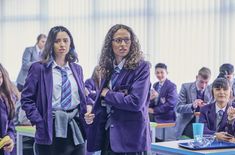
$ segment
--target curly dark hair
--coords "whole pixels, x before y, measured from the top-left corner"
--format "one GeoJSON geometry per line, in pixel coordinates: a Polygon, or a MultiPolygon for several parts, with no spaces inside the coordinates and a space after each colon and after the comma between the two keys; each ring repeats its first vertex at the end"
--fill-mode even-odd
{"type": "Polygon", "coordinates": [[[135,69],[139,64],[140,60],[144,59],[143,58],[143,54],[141,50],[140,52],[140,45],[138,40],[135,34],[131,28],[125,25],[121,24],[117,24],[112,27],[109,30],[105,37],[104,43],[102,48],[101,55],[99,61],[99,65],[101,69],[102,78],[104,78],[108,77],[113,69],[113,62],[115,58],[115,56],[112,47],[112,42],[114,34],[120,29],[124,29],[128,31],[129,32],[131,37],[131,41],[130,50],[128,54],[125,58],[126,58],[126,61],[124,65],[124,68],[129,69],[135,69]]]}
{"type": "Polygon", "coordinates": [[[73,40],[73,38],[71,34],[68,29],[62,26],[56,26],[52,28],[51,28],[49,32],[47,40],[45,46],[45,48],[42,55],[42,62],[45,63],[46,63],[54,59],[55,59],[54,47],[54,43],[56,39],[57,34],[60,32],[65,32],[67,33],[69,37],[71,42],[70,46],[70,50],[69,51],[66,55],[66,58],[65,58],[67,62],[74,62],[78,61],[77,54],[75,50],[75,46],[73,40]]]}

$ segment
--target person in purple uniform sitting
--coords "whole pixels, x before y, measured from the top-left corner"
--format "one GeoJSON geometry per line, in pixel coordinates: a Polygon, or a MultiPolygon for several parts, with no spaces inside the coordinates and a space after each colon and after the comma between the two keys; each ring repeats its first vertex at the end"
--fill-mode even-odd
{"type": "Polygon", "coordinates": [[[136,36],[131,28],[125,25],[117,24],[110,29],[106,35],[99,63],[101,70],[102,76],[101,90],[97,93],[98,97],[94,105],[93,112],[96,115],[93,117],[90,112],[85,115],[85,119],[88,124],[90,124],[88,128],[88,151],[94,151],[101,150],[101,155],[146,155],[150,149],[150,130],[148,114],[150,83],[150,64],[143,59],[142,53],[140,50],[140,46],[136,36]]]}
{"type": "Polygon", "coordinates": [[[231,93],[231,88],[229,82],[226,78],[216,78],[212,84],[212,93],[213,99],[211,103],[204,106],[200,109],[200,116],[199,121],[200,123],[204,123],[204,134],[213,134],[215,135],[217,139],[221,140],[230,141],[232,137],[227,134],[235,135],[234,134],[233,128],[234,124],[234,118],[233,113],[234,109],[229,101],[231,93]]]}
{"type": "MultiPolygon", "coordinates": [[[[153,84],[153,89],[151,90],[150,101],[149,110],[150,120],[154,122],[161,123],[171,123],[175,122],[176,117],[174,109],[177,103],[177,89],[175,84],[169,80],[167,78],[167,66],[163,63],[159,63],[155,65],[155,73],[156,77],[159,81],[153,84]]],[[[156,141],[161,141],[167,139],[175,139],[174,130],[173,126],[172,128],[168,128],[167,127],[166,132],[170,134],[164,135],[162,134],[163,132],[161,128],[156,129],[156,137],[157,137],[156,141]]]]}
{"type": "Polygon", "coordinates": [[[5,137],[8,136],[8,138],[7,140],[3,142],[2,147],[0,150],[0,155],[10,155],[12,151],[13,155],[14,153],[13,149],[14,147],[15,141],[15,137],[14,132],[15,134],[15,129],[14,125],[13,120],[15,113],[15,103],[14,94],[15,96],[14,92],[9,76],[5,68],[0,63],[0,140],[5,137]]]}

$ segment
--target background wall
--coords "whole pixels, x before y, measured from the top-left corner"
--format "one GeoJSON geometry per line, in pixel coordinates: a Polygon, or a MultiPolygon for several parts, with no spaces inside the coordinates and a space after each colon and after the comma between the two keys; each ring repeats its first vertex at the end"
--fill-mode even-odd
{"type": "MultiPolygon", "coordinates": [[[[235,8],[235,0],[48,0],[0,0],[0,61],[6,67],[10,74],[12,81],[16,80],[21,64],[22,55],[25,47],[35,45],[37,34],[42,33],[47,34],[51,27],[58,25],[64,25],[72,32],[79,58],[80,63],[84,70],[84,74],[85,78],[90,77],[94,67],[97,63],[105,35],[110,27],[117,23],[126,24],[133,28],[140,41],[146,59],[150,61],[153,66],[158,62],[163,62],[167,64],[169,69],[169,78],[177,84],[179,89],[181,83],[195,80],[196,72],[203,66],[207,66],[212,70],[213,78],[217,76],[219,66],[226,61],[234,64],[235,52],[235,44],[233,43],[235,38],[235,18],[234,14],[235,8]]],[[[150,72],[152,73],[151,78],[154,83],[155,80],[154,73],[154,66],[150,72]]]]}

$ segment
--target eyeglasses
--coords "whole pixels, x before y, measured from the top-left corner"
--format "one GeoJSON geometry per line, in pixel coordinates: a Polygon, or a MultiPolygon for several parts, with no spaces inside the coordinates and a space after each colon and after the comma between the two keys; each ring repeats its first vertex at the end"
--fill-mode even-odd
{"type": "Polygon", "coordinates": [[[115,38],[111,40],[118,44],[121,44],[123,40],[125,43],[125,44],[129,44],[131,42],[130,38],[115,38]]]}

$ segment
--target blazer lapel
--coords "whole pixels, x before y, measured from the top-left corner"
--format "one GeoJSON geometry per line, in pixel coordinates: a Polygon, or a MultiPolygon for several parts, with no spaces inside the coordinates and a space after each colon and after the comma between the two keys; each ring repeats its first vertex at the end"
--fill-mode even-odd
{"type": "MultiPolygon", "coordinates": [[[[160,99],[162,95],[163,97],[166,92],[166,89],[168,85],[169,81],[169,80],[166,79],[161,88],[159,96],[159,100],[160,99]]],[[[158,82],[158,84],[159,84],[159,83],[158,82]]]]}
{"type": "Polygon", "coordinates": [[[52,91],[53,85],[52,72],[52,68],[50,64],[48,67],[46,63],[44,67],[45,69],[45,71],[41,74],[43,74],[45,90],[45,94],[47,98],[48,103],[51,103],[52,101],[52,91]]]}
{"type": "Polygon", "coordinates": [[[113,88],[111,89],[115,90],[116,87],[121,85],[123,82],[124,81],[125,81],[127,80],[123,78],[125,78],[127,73],[129,72],[123,67],[118,76],[118,80],[116,82],[114,86],[112,86],[113,88]]]}
{"type": "Polygon", "coordinates": [[[207,127],[210,128],[212,130],[216,131],[216,114],[215,107],[215,103],[211,103],[211,107],[210,105],[207,116],[208,118],[207,117],[208,121],[208,125],[211,125],[207,127]]]}
{"type": "Polygon", "coordinates": [[[205,90],[204,97],[204,102],[207,103],[210,101],[211,97],[211,95],[209,94],[212,94],[208,91],[210,91],[208,88],[208,86],[205,90]]]}
{"type": "Polygon", "coordinates": [[[224,130],[227,122],[227,116],[228,118],[227,111],[227,110],[229,106],[227,105],[224,113],[223,114],[221,121],[220,120],[218,127],[219,125],[218,130],[219,131],[226,131],[224,130]]]}
{"type": "Polygon", "coordinates": [[[194,82],[192,85],[191,90],[190,88],[191,92],[190,91],[191,95],[191,101],[194,102],[197,98],[197,93],[196,89],[197,91],[196,87],[196,83],[194,82]]]}
{"type": "Polygon", "coordinates": [[[72,71],[74,77],[76,81],[78,87],[78,91],[80,99],[81,102],[85,102],[85,99],[83,94],[84,94],[86,93],[81,93],[85,91],[83,87],[82,88],[82,83],[80,82],[82,82],[79,77],[79,75],[81,75],[80,71],[78,69],[77,71],[73,63],[71,63],[69,64],[72,71]]]}

